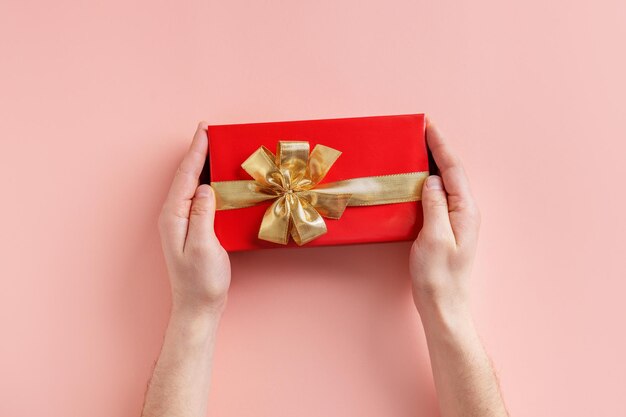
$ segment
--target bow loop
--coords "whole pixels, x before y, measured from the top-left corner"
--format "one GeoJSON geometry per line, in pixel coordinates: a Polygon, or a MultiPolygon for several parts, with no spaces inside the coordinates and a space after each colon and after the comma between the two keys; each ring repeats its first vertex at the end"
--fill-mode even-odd
{"type": "Polygon", "coordinates": [[[276,158],[272,152],[264,146],[263,146],[258,149],[240,165],[261,187],[270,189],[271,190],[281,189],[283,185],[281,172],[275,162],[276,158]]]}
{"type": "Polygon", "coordinates": [[[341,154],[341,152],[332,148],[317,144],[314,148],[309,157],[305,177],[310,181],[311,187],[316,186],[326,175],[332,166],[341,154]]]}
{"type": "Polygon", "coordinates": [[[302,141],[279,141],[278,150],[276,157],[276,162],[283,178],[285,190],[293,190],[297,188],[298,184],[305,176],[309,155],[309,143],[302,141]]]}
{"type": "Polygon", "coordinates": [[[314,189],[312,190],[303,191],[298,193],[299,198],[305,201],[312,206],[324,217],[334,219],[339,219],[350,202],[351,194],[339,194],[321,193],[314,189]]]}

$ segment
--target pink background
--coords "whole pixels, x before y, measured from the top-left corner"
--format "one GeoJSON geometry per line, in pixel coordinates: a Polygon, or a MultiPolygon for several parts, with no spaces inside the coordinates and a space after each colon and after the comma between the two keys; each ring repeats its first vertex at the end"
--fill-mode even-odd
{"type": "MultiPolygon", "coordinates": [[[[483,212],[484,226],[474,277],[474,307],[481,334],[498,370],[505,397],[514,416],[622,416],[626,386],[624,311],[624,215],[626,62],[624,55],[626,3],[622,1],[444,1],[186,2],[116,1],[100,2],[3,0],[0,6],[0,176],[2,180],[0,294],[0,416],[138,416],[145,387],[162,340],[170,298],[155,221],[173,173],[199,120],[226,123],[426,112],[437,121],[463,158],[483,212]]],[[[218,339],[210,410],[218,416],[432,416],[438,414],[422,330],[411,302],[407,272],[407,243],[233,254],[233,285],[218,339]]]]}

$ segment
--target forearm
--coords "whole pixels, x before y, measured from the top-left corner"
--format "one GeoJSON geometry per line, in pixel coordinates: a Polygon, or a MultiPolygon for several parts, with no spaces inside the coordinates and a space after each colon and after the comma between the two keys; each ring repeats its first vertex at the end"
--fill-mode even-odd
{"type": "Polygon", "coordinates": [[[425,330],[437,393],[442,417],[501,417],[508,416],[493,368],[479,337],[469,313],[466,309],[446,309],[434,304],[420,309],[421,318],[425,330]]]}
{"type": "Polygon", "coordinates": [[[216,333],[220,318],[220,313],[201,314],[197,312],[174,309],[170,317],[162,349],[147,391],[142,417],[198,417],[206,415],[208,395],[216,333]]]}

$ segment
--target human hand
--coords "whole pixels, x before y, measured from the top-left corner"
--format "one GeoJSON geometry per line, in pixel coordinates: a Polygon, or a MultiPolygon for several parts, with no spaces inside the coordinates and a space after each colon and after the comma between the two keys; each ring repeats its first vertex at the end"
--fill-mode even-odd
{"type": "Polygon", "coordinates": [[[205,184],[198,186],[199,178],[205,162],[208,148],[208,141],[205,123],[199,124],[189,149],[177,171],[159,218],[159,228],[172,291],[173,310],[197,313],[221,313],[224,307],[230,282],[231,274],[229,256],[216,237],[213,226],[215,211],[215,197],[212,187],[205,184]]]}
{"type": "Polygon", "coordinates": [[[422,197],[424,224],[410,251],[410,270],[415,304],[423,316],[433,310],[465,313],[469,311],[468,283],[477,245],[480,222],[480,214],[470,190],[469,182],[460,161],[432,123],[427,120],[426,138],[442,177],[432,174],[424,183],[422,197]]]}

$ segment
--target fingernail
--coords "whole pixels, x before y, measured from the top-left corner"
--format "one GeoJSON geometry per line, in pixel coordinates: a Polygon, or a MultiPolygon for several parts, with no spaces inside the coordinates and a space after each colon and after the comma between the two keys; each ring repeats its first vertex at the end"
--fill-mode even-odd
{"type": "Polygon", "coordinates": [[[426,185],[428,189],[437,190],[441,190],[443,189],[443,185],[442,181],[440,177],[436,175],[432,175],[427,178],[426,185]]]}
{"type": "Polygon", "coordinates": [[[211,187],[207,184],[201,184],[196,191],[196,197],[206,197],[210,196],[211,192],[212,192],[211,187]]]}

